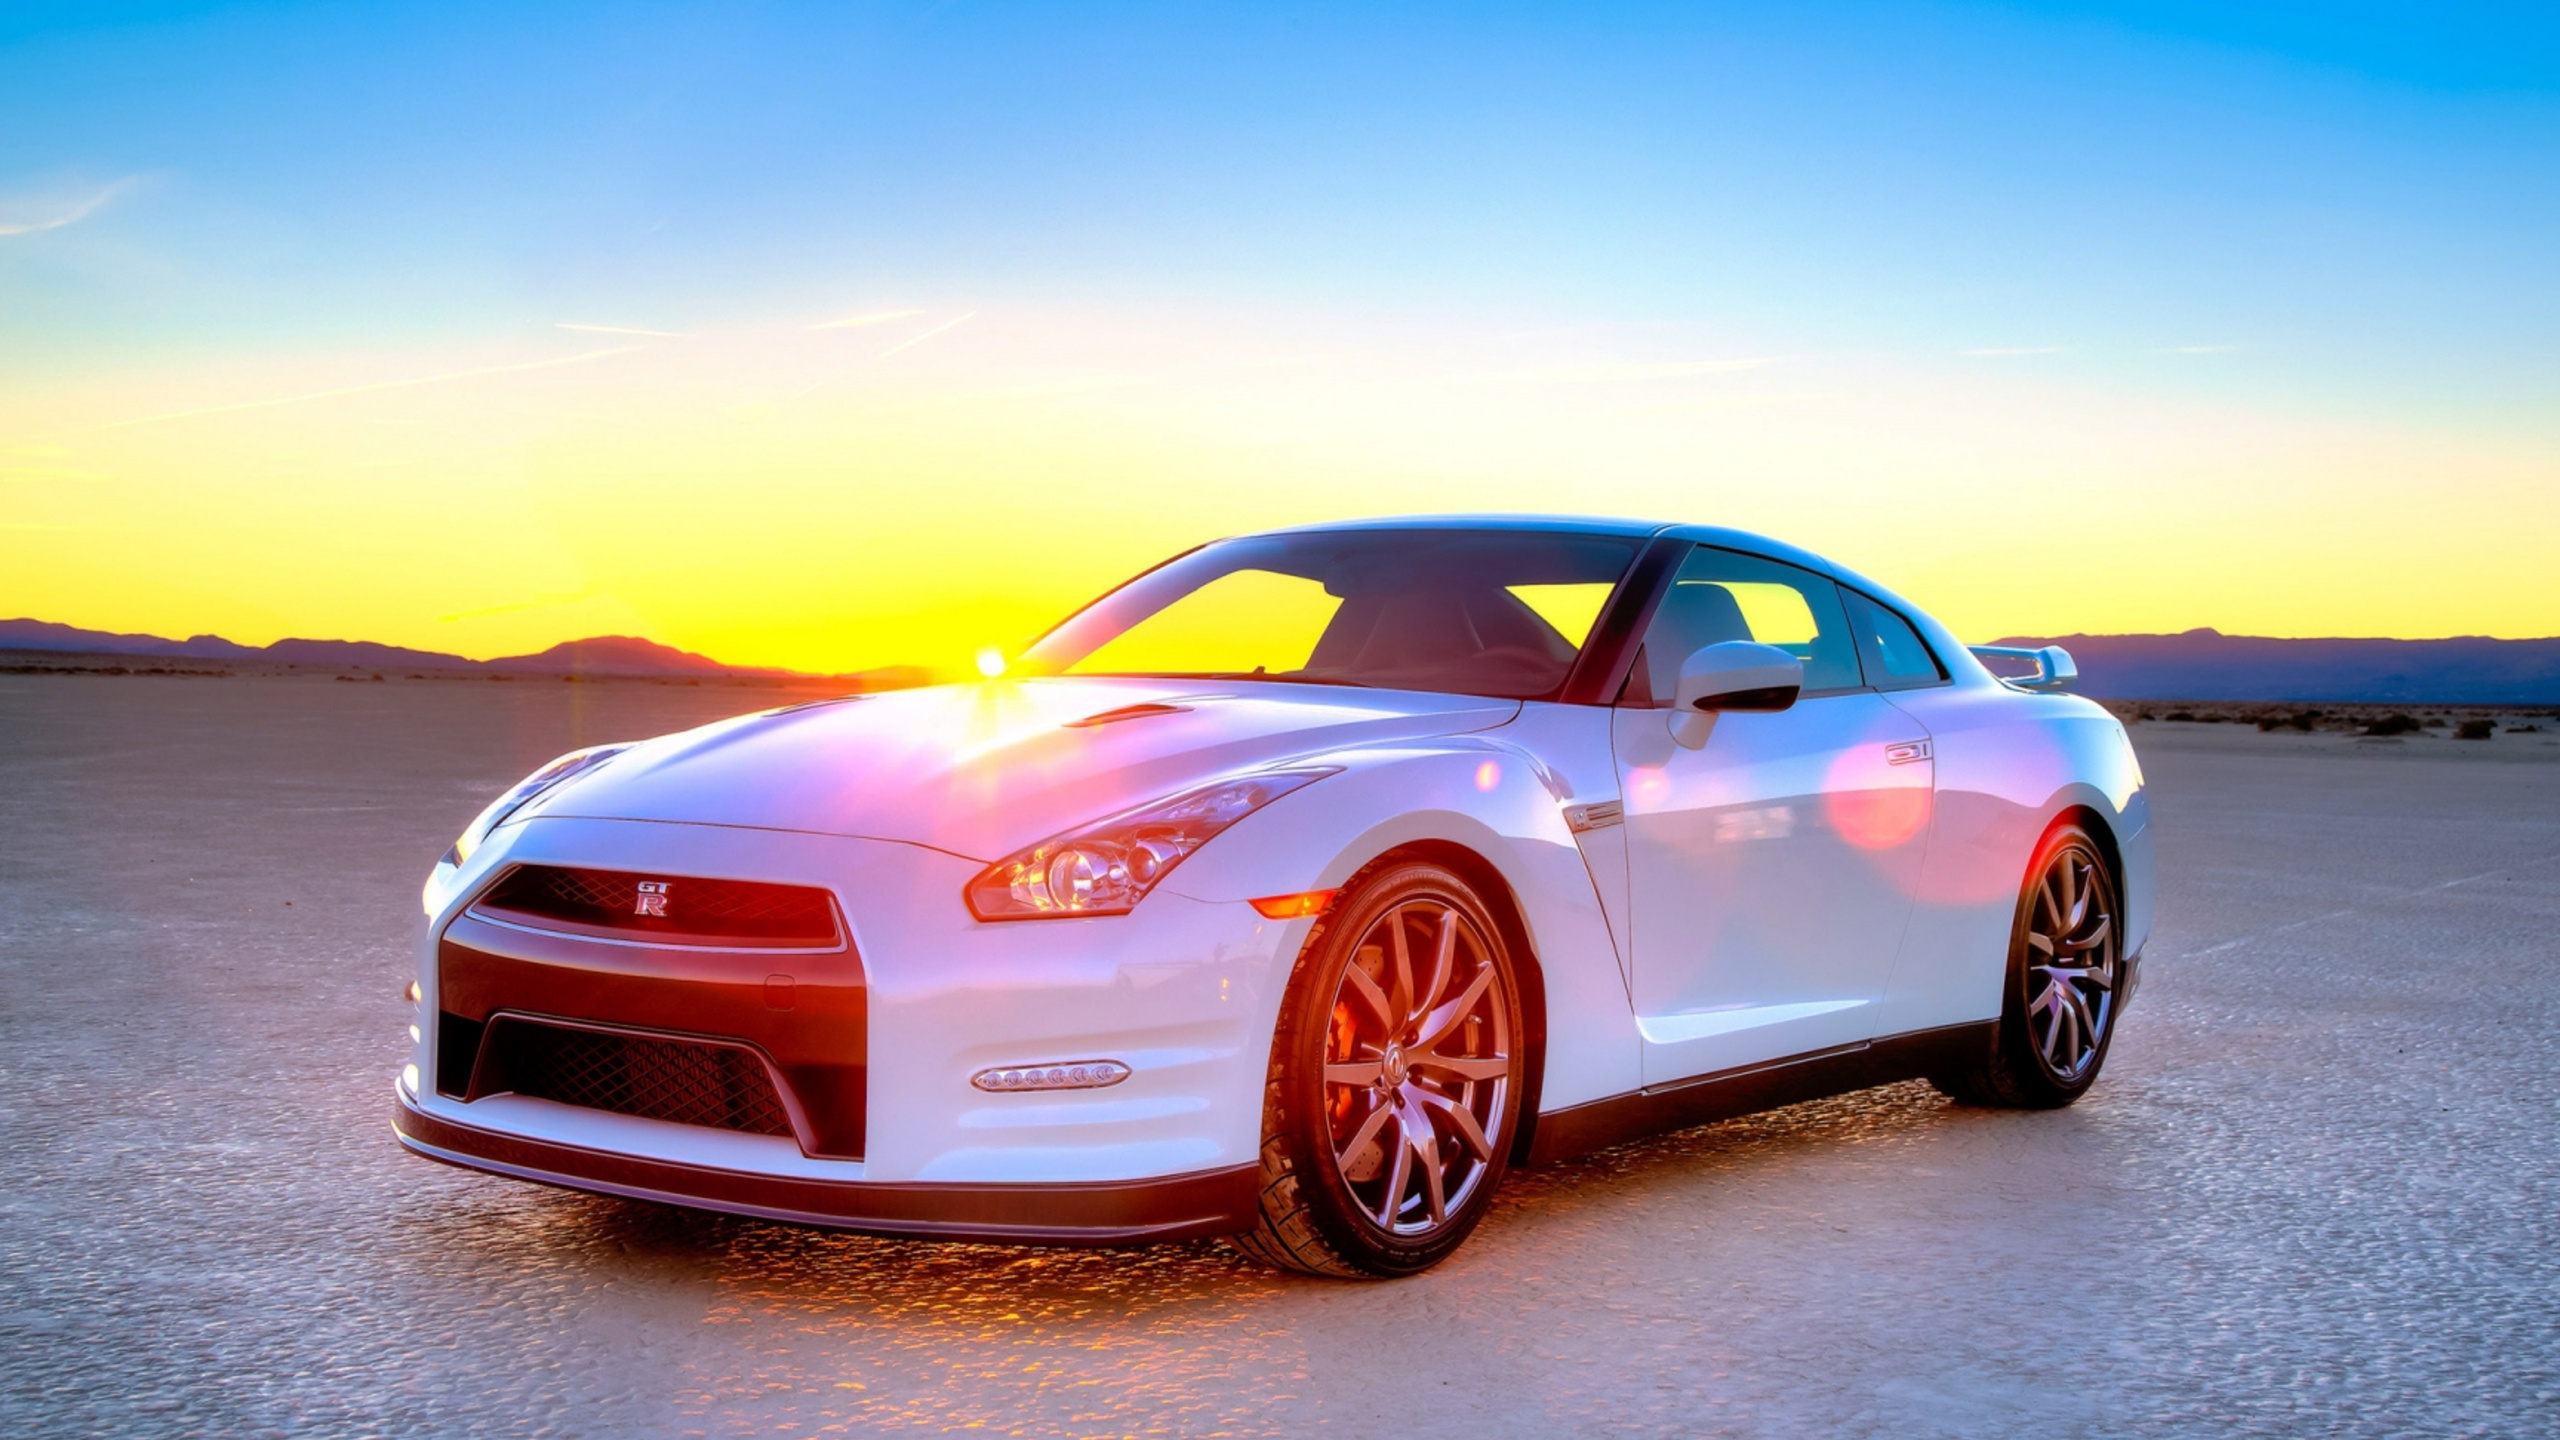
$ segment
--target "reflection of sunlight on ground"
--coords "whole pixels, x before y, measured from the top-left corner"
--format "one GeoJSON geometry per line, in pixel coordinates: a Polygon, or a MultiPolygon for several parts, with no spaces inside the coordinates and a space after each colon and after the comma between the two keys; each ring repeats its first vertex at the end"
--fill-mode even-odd
{"type": "MultiPolygon", "coordinates": [[[[1661,1206],[1667,1190],[1772,1177],[1797,1160],[1836,1156],[1842,1146],[1899,1145],[1965,1116],[1922,1084],[1907,1084],[1680,1133],[1509,1178],[1480,1234],[1449,1265],[1418,1279],[1385,1285],[1315,1280],[1264,1270],[1212,1241],[1117,1251],[927,1243],[818,1231],[563,1192],[477,1186],[471,1202],[427,1221],[439,1241],[473,1251],[495,1267],[579,1265],[604,1288],[684,1292],[701,1325],[729,1327],[720,1374],[690,1363],[665,1378],[675,1410],[721,1433],[842,1433],[850,1429],[996,1427],[1028,1412],[1117,1434],[1174,1426],[1183,1433],[1270,1434],[1270,1402],[1298,1395],[1308,1380],[1309,1353],[1300,1323],[1329,1313],[1512,1312],[1522,1289],[1546,1283],[1555,1247],[1614,1249],[1608,1233],[1630,1207],[1661,1206]]],[[[1399,1358],[1381,1354],[1377,1381],[1390,1383],[1399,1358]]]]}

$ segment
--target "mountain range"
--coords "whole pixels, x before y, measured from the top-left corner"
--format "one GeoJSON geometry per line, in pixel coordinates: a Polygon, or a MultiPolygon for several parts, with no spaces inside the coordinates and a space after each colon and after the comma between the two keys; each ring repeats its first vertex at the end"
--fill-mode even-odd
{"type": "Polygon", "coordinates": [[[178,641],[153,635],[104,632],[30,619],[0,620],[0,650],[71,652],[127,656],[275,662],[291,664],[456,669],[502,673],[654,677],[787,676],[789,671],[730,666],[707,657],[636,637],[606,636],[565,642],[538,653],[477,661],[456,655],[364,641],[287,638],[265,646],[246,646],[209,633],[178,641]]]}
{"type": "MultiPolygon", "coordinates": [[[[2422,640],[2347,638],[2298,639],[2225,635],[2207,628],[2172,634],[2010,637],[2002,645],[2066,647],[2080,668],[2077,692],[2101,699],[2560,705],[2560,637],[2515,640],[2469,637],[2422,640]]],[[[288,639],[253,648],[208,633],[183,640],[81,629],[54,622],[0,619],[0,649],[323,665],[457,669],[502,673],[654,677],[786,677],[794,672],[734,666],[637,637],[607,636],[564,642],[541,652],[484,661],[367,641],[288,639]]],[[[880,689],[929,679],[910,666],[852,676],[880,689]]]]}
{"type": "Polygon", "coordinates": [[[2102,699],[2220,701],[2560,705],[2560,637],[2508,640],[2472,636],[2422,640],[2363,638],[2277,638],[2226,635],[2206,627],[2177,634],[2086,635],[2007,639],[2001,645],[2060,645],[2071,653],[2080,671],[2076,692],[2102,699]]]}

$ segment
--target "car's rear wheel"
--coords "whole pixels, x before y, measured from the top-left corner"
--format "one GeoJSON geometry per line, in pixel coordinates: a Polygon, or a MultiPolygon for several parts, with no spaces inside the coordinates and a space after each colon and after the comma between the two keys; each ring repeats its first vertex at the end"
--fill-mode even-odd
{"type": "Polygon", "coordinates": [[[2111,1046],[2125,975],[2121,957],[2122,922],[2115,876],[2094,837],[2079,825],[2065,823],[2048,832],[2030,867],[2017,910],[2002,1014],[1990,1050],[1979,1062],[1931,1078],[1940,1090],[1964,1102],[2018,1108],[2053,1108],[2073,1103],[2094,1084],[2111,1046]]]}
{"type": "Polygon", "coordinates": [[[1354,880],[1311,935],[1292,978],[1277,1032],[1265,1102],[1261,1223],[1234,1241],[1247,1255],[1277,1266],[1323,1275],[1384,1278],[1418,1273],[1451,1254],[1480,1220],[1507,1167],[1523,1085],[1523,1024],[1516,970],[1500,929],[1479,897],[1459,876],[1435,864],[1395,862],[1354,880]]]}

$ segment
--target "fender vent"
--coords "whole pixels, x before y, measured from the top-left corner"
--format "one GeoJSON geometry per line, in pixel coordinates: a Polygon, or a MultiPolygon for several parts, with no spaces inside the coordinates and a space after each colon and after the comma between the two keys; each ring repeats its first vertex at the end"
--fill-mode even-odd
{"type": "Polygon", "coordinates": [[[514,867],[474,903],[473,910],[484,917],[537,928],[665,943],[754,948],[833,949],[843,944],[835,907],[827,890],[811,887],[529,864],[514,867]]]}

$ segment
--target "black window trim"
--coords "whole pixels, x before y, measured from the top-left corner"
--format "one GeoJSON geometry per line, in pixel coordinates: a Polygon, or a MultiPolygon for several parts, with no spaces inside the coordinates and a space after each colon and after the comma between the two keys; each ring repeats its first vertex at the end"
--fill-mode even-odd
{"type": "MultiPolygon", "coordinates": [[[[1919,625],[1900,609],[1863,590],[1840,583],[1837,587],[1845,594],[1855,595],[1904,624],[1938,673],[1935,680],[1896,681],[1888,679],[1881,684],[1871,680],[1868,687],[1880,693],[1895,693],[1953,685],[1952,672],[1919,625]]],[[[1856,644],[1862,677],[1867,665],[1866,643],[1862,640],[1856,644]]],[[[1853,624],[1853,640],[1857,628],[1853,624]]]]}
{"type": "MultiPolygon", "coordinates": [[[[1667,709],[1665,705],[1624,706],[1621,698],[1642,647],[1642,635],[1692,549],[1709,549],[1796,569],[1844,592],[1853,590],[1828,574],[1780,556],[1660,533],[1631,566],[1615,603],[1603,617],[1558,699],[1562,702],[1618,708],[1667,709]],[[1592,677],[1606,682],[1583,690],[1586,663],[1592,677]],[[1604,654],[1603,641],[1614,648],[1604,654]]],[[[1801,690],[1799,701],[1880,691],[1876,685],[1860,685],[1801,690]]],[[[1851,645],[1863,681],[1866,666],[1852,626],[1851,645]]],[[[1924,640],[1923,645],[1943,674],[1946,667],[1924,640]]]]}
{"type": "Polygon", "coordinates": [[[1613,704],[1629,673],[1644,630],[1685,553],[1695,543],[1657,534],[1640,548],[1554,699],[1559,703],[1607,706],[1613,704]]]}

